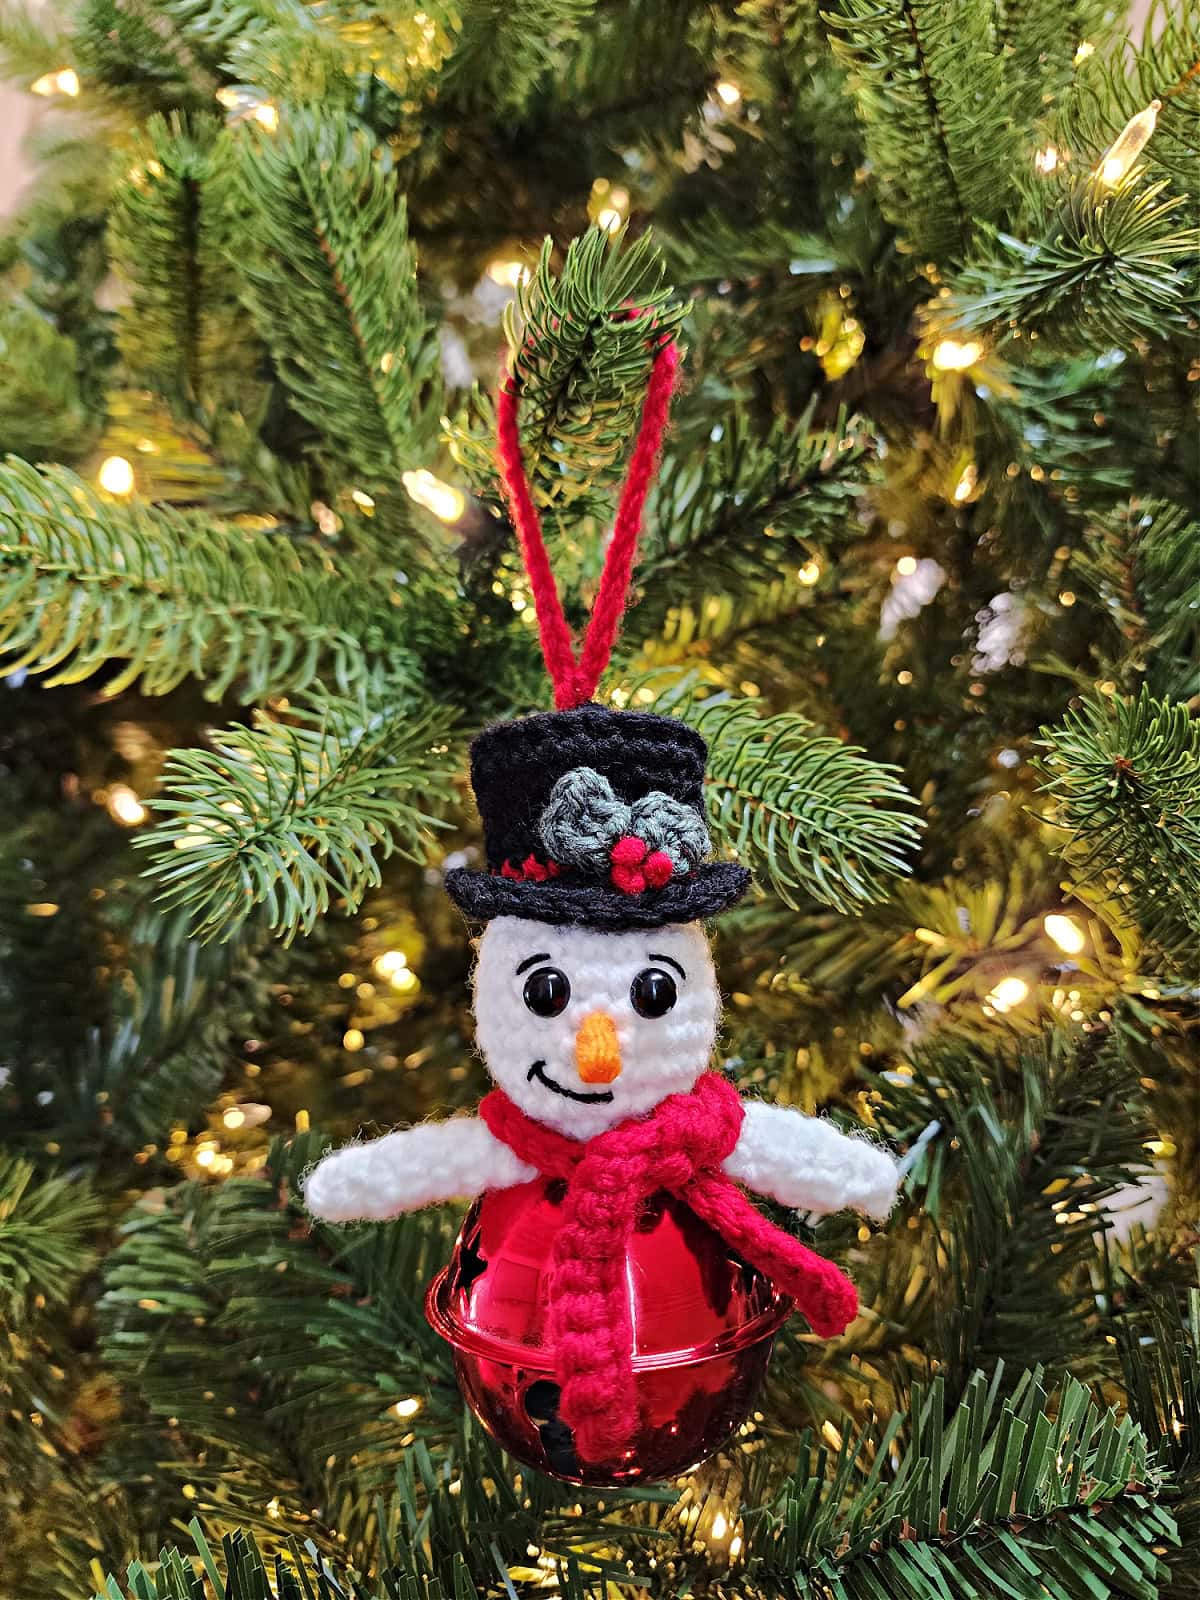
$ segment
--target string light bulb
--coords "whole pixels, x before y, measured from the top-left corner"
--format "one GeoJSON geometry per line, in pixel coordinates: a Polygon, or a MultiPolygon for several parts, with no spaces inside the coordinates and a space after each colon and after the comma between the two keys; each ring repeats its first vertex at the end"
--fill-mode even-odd
{"type": "Polygon", "coordinates": [[[433,473],[424,468],[402,473],[403,485],[411,498],[445,523],[454,523],[463,515],[467,501],[461,491],[437,478],[433,473]]]}
{"type": "Polygon", "coordinates": [[[124,784],[115,784],[109,788],[106,804],[107,810],[114,820],[125,826],[134,827],[144,822],[147,816],[147,811],[131,788],[124,784]]]}
{"type": "Polygon", "coordinates": [[[32,93],[42,97],[50,97],[59,93],[72,98],[79,96],[81,84],[77,74],[73,68],[68,67],[42,75],[30,87],[32,93]]]}
{"type": "Polygon", "coordinates": [[[918,564],[917,559],[911,555],[906,555],[899,558],[896,563],[896,573],[902,576],[910,576],[916,572],[918,564]]]}
{"type": "Polygon", "coordinates": [[[277,131],[279,124],[279,114],[277,106],[272,101],[264,101],[255,107],[252,113],[253,119],[269,132],[273,133],[277,131]]]}
{"type": "Polygon", "coordinates": [[[1143,110],[1130,119],[1104,155],[1097,170],[1097,178],[1105,187],[1114,187],[1124,179],[1154,132],[1162,102],[1156,98],[1143,110]]]}
{"type": "Polygon", "coordinates": [[[942,371],[963,371],[974,365],[983,354],[983,345],[977,340],[960,341],[952,338],[946,338],[938,342],[932,353],[932,362],[935,368],[942,371]]]}
{"type": "Polygon", "coordinates": [[[741,89],[734,83],[728,80],[720,80],[715,86],[715,93],[717,97],[725,107],[731,108],[737,105],[742,99],[741,89]]]}
{"type": "Polygon", "coordinates": [[[103,460],[98,473],[98,481],[101,488],[114,496],[126,497],[133,493],[135,482],[133,469],[130,462],[123,456],[113,455],[103,460]]]}
{"type": "Polygon", "coordinates": [[[1064,953],[1072,955],[1077,954],[1083,949],[1086,942],[1084,932],[1073,918],[1065,914],[1056,913],[1045,916],[1043,924],[1046,934],[1064,953]]]}
{"type": "Polygon", "coordinates": [[[1060,162],[1060,155],[1055,146],[1050,145],[1036,152],[1034,159],[1035,169],[1041,174],[1045,176],[1051,175],[1057,168],[1060,162]]]}
{"type": "Polygon", "coordinates": [[[999,1013],[1006,1013],[1024,1001],[1029,993],[1029,986],[1024,980],[1014,975],[1000,980],[986,997],[986,1003],[999,1013]]]}
{"type": "Polygon", "coordinates": [[[1073,63],[1076,67],[1080,66],[1095,53],[1095,45],[1090,41],[1084,40],[1078,46],[1074,54],[1073,63]]]}
{"type": "Polygon", "coordinates": [[[498,259],[490,263],[486,270],[487,277],[494,283],[503,287],[514,288],[529,280],[530,274],[529,269],[519,261],[498,259]]]}
{"type": "Polygon", "coordinates": [[[810,559],[799,568],[797,574],[798,581],[805,586],[813,586],[817,584],[821,575],[820,564],[814,559],[810,559]]]}

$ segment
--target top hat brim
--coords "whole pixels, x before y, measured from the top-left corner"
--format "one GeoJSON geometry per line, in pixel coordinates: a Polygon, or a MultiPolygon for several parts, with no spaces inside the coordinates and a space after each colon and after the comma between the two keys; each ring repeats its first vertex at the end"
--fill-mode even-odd
{"type": "Polygon", "coordinates": [[[463,868],[453,869],[445,875],[445,890],[467,918],[474,922],[485,922],[504,915],[556,925],[574,924],[606,931],[654,927],[710,919],[740,898],[750,883],[749,870],[732,862],[707,863],[659,888],[632,895],[605,883],[569,881],[560,878],[539,882],[521,881],[463,868]]]}

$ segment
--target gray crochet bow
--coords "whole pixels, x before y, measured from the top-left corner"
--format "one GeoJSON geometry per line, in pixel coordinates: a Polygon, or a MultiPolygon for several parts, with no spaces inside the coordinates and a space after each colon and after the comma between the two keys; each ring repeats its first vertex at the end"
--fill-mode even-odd
{"type": "Polygon", "coordinates": [[[695,810],[661,791],[652,791],[629,806],[618,798],[607,778],[589,767],[579,767],[564,774],[555,784],[537,827],[550,860],[600,875],[608,875],[613,847],[623,836],[635,836],[645,841],[648,853],[663,852],[670,858],[675,876],[690,871],[709,854],[710,842],[704,821],[695,810]]]}

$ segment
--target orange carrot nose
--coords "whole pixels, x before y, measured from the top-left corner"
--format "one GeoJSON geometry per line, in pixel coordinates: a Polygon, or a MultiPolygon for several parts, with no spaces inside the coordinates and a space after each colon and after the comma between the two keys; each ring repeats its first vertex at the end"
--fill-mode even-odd
{"type": "Polygon", "coordinates": [[[576,1035],[575,1050],[577,1068],[580,1079],[586,1083],[609,1083],[619,1076],[621,1069],[620,1049],[615,1024],[606,1012],[594,1011],[584,1018],[576,1035]]]}

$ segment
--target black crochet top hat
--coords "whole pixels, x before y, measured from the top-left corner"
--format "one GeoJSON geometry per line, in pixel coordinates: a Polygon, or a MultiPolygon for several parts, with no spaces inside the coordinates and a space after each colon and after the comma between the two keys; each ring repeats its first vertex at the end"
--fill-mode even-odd
{"type": "Polygon", "coordinates": [[[750,874],[737,864],[711,861],[702,805],[707,744],[692,728],[671,718],[587,705],[493,724],[471,744],[471,777],[484,828],[487,871],[456,869],[446,874],[446,890],[467,917],[480,922],[505,914],[557,924],[576,923],[608,931],[709,918],[741,896],[750,874]]]}

